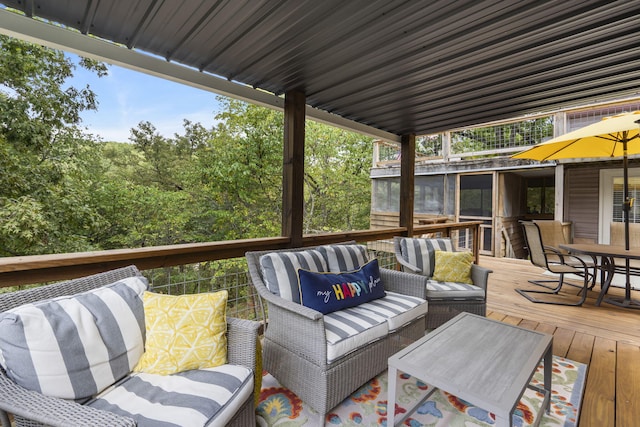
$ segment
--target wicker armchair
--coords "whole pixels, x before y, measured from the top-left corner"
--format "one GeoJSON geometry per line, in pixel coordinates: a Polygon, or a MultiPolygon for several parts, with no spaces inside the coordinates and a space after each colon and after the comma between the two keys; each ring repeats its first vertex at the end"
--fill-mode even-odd
{"type": "MultiPolygon", "coordinates": [[[[471,279],[474,285],[466,286],[452,287],[446,284],[431,280],[432,267],[419,266],[409,261],[409,257],[403,251],[401,243],[404,238],[400,236],[394,236],[394,250],[397,261],[400,265],[402,271],[426,277],[425,285],[421,290],[420,296],[429,302],[429,310],[427,316],[427,329],[434,329],[451,319],[461,312],[468,312],[482,316],[486,316],[486,299],[488,276],[493,271],[475,264],[471,264],[471,279]]],[[[450,239],[423,239],[429,248],[431,243],[442,244],[441,250],[452,250],[450,239]]]]}
{"type": "MultiPolygon", "coordinates": [[[[282,384],[323,416],[330,410],[369,380],[387,368],[388,358],[405,346],[423,336],[425,329],[424,314],[409,321],[401,327],[388,333],[388,335],[357,349],[331,362],[327,362],[327,344],[324,315],[320,312],[273,294],[266,286],[260,262],[261,256],[281,252],[296,252],[314,248],[300,248],[283,250],[246,252],[246,256],[251,280],[258,293],[268,306],[268,323],[263,340],[263,367],[282,384]]],[[[397,271],[381,268],[380,273],[385,290],[415,297],[421,296],[425,278],[397,271]]]]}
{"type": "MultiPolygon", "coordinates": [[[[3,427],[16,426],[56,426],[65,427],[74,425],[127,426],[135,426],[136,422],[132,419],[106,411],[79,404],[73,401],[47,396],[35,391],[28,390],[18,385],[0,367],[0,419],[3,427]],[[13,424],[10,424],[9,414],[13,414],[13,424]]],[[[97,288],[130,277],[141,275],[136,266],[129,266],[95,275],[31,289],[8,293],[0,294],[0,313],[24,304],[62,296],[72,295],[97,288]]],[[[228,363],[245,366],[253,370],[255,375],[262,375],[255,372],[256,360],[256,347],[259,323],[240,319],[227,318],[228,363]]],[[[232,418],[230,425],[241,427],[255,425],[254,397],[252,393],[232,418]]]]}

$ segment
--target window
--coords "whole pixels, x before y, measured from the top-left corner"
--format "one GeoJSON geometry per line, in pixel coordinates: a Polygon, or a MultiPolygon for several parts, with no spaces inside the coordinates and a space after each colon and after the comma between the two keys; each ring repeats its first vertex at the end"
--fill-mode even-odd
{"type": "MultiPolygon", "coordinates": [[[[600,170],[599,227],[598,243],[610,243],[610,224],[613,222],[624,222],[622,203],[623,199],[623,169],[604,169],[600,170]]],[[[629,168],[628,172],[629,178],[629,196],[636,199],[629,213],[629,219],[631,223],[640,222],[640,207],[638,198],[640,198],[640,168],[629,168]]]]}
{"type": "Polygon", "coordinates": [[[399,203],[400,185],[399,178],[386,178],[382,179],[373,179],[373,197],[372,206],[374,211],[383,212],[395,212],[399,211],[399,203]]]}
{"type": "Polygon", "coordinates": [[[460,216],[477,217],[492,217],[492,175],[488,174],[486,175],[466,175],[460,176],[460,216]]]}
{"type": "MultiPolygon", "coordinates": [[[[624,194],[624,182],[623,177],[613,177],[613,192],[612,196],[613,214],[613,222],[623,222],[624,220],[623,208],[624,194]]],[[[629,197],[635,200],[629,212],[629,222],[635,223],[640,222],[640,210],[637,202],[640,195],[640,177],[629,177],[629,197]]]]}
{"type": "Polygon", "coordinates": [[[416,176],[415,181],[414,212],[417,213],[436,214],[440,215],[444,214],[444,180],[442,175],[438,176],[416,176]]]}
{"type": "Polygon", "coordinates": [[[527,214],[549,214],[553,215],[555,208],[555,179],[552,175],[551,177],[529,178],[527,181],[527,196],[526,200],[527,206],[527,214]]]}

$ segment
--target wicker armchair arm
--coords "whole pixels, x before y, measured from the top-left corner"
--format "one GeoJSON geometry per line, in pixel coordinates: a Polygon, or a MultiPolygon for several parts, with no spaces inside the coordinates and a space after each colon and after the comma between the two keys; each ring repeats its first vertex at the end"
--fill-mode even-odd
{"type": "Polygon", "coordinates": [[[263,280],[259,265],[259,259],[261,252],[250,252],[246,252],[247,263],[250,277],[253,284],[260,297],[266,301],[270,313],[276,306],[280,309],[296,313],[311,320],[317,320],[322,318],[322,313],[283,298],[270,292],[263,280]]]}
{"type": "Polygon", "coordinates": [[[120,416],[114,413],[85,406],[71,401],[43,395],[37,392],[26,389],[18,385],[8,378],[4,372],[0,372],[0,409],[21,417],[55,427],[85,426],[96,425],[120,427],[136,426],[136,422],[132,419],[120,416]]]}
{"type": "Polygon", "coordinates": [[[259,258],[262,252],[247,252],[246,255],[249,272],[253,284],[260,297],[267,302],[268,310],[268,323],[264,334],[265,338],[319,365],[326,365],[326,336],[324,328],[324,318],[322,313],[297,303],[292,302],[273,294],[267,289],[259,269],[259,258]]]}
{"type": "Polygon", "coordinates": [[[227,317],[227,354],[229,363],[244,366],[250,368],[255,372],[256,370],[256,345],[261,325],[259,322],[241,319],[231,317],[227,317]]]}
{"type": "Polygon", "coordinates": [[[262,298],[267,301],[269,314],[275,309],[284,310],[295,314],[295,315],[303,317],[313,321],[316,321],[322,318],[323,314],[320,312],[292,301],[290,301],[267,291],[268,292],[259,292],[262,298]]]}
{"type": "Polygon", "coordinates": [[[480,266],[476,264],[472,264],[471,269],[471,276],[473,284],[486,290],[487,290],[488,278],[489,274],[493,272],[492,270],[480,266]]]}
{"type": "Polygon", "coordinates": [[[381,268],[379,273],[384,284],[385,290],[422,298],[425,298],[426,294],[426,283],[428,278],[421,275],[398,271],[389,269],[381,268]]]}
{"type": "Polygon", "coordinates": [[[422,274],[422,270],[420,269],[416,266],[411,264],[405,260],[400,256],[396,256],[396,259],[399,264],[401,264],[402,267],[405,272],[408,272],[416,274],[422,274]]]}
{"type": "MultiPolygon", "coordinates": [[[[301,355],[319,365],[326,364],[327,360],[327,339],[324,327],[324,315],[319,312],[313,311],[319,314],[318,318],[311,318],[295,311],[288,310],[276,305],[269,305],[269,323],[265,332],[265,337],[285,348],[293,352],[301,355]]],[[[308,308],[301,305],[297,306],[301,308],[308,308]]]]}

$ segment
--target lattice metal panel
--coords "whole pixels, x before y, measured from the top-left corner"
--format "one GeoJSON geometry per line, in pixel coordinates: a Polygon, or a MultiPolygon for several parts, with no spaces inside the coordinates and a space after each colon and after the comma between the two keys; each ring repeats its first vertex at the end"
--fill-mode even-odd
{"type": "Polygon", "coordinates": [[[572,112],[567,113],[567,132],[572,131],[602,120],[605,117],[616,115],[625,112],[640,110],[640,101],[631,103],[618,105],[609,105],[605,107],[592,109],[586,111],[572,112]]]}
{"type": "Polygon", "coordinates": [[[416,138],[416,158],[419,159],[424,158],[428,158],[441,157],[443,153],[443,134],[434,134],[432,135],[426,135],[420,136],[416,138]]]}
{"type": "Polygon", "coordinates": [[[264,315],[261,310],[260,301],[249,279],[245,259],[239,258],[155,269],[142,272],[150,281],[152,291],[173,295],[192,294],[227,290],[229,294],[227,308],[227,315],[234,317],[255,320],[264,320],[264,315]]]}
{"type": "Polygon", "coordinates": [[[536,144],[542,142],[546,139],[553,136],[553,115],[543,117],[479,128],[468,128],[451,132],[451,154],[458,154],[474,152],[497,150],[515,149],[536,144]]]}
{"type": "Polygon", "coordinates": [[[401,159],[400,158],[401,149],[399,144],[381,141],[378,141],[378,161],[381,162],[397,161],[401,159]]]}

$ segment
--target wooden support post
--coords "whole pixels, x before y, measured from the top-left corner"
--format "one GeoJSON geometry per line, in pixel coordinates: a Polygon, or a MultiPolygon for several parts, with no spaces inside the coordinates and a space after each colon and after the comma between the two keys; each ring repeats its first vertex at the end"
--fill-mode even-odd
{"type": "Polygon", "coordinates": [[[401,136],[401,158],[400,195],[399,218],[399,226],[407,228],[406,236],[413,236],[414,209],[415,155],[415,150],[416,138],[415,134],[401,136]]]}
{"type": "Polygon", "coordinates": [[[283,179],[282,220],[282,235],[291,239],[291,247],[298,247],[302,246],[303,228],[304,175],[305,111],[306,98],[303,92],[297,91],[290,91],[285,94],[284,119],[283,179]]]}

